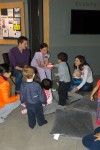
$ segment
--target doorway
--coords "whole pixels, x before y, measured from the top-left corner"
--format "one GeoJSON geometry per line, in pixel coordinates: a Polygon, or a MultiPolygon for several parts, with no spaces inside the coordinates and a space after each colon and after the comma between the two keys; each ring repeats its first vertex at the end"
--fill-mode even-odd
{"type": "Polygon", "coordinates": [[[29,44],[31,51],[31,58],[33,58],[35,52],[38,51],[39,51],[40,44],[43,42],[43,0],[28,0],[28,8],[29,24],[29,44]]]}

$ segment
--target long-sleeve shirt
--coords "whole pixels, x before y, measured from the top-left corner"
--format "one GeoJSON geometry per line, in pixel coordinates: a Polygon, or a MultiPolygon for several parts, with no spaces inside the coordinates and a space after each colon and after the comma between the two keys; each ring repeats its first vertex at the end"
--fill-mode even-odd
{"type": "Polygon", "coordinates": [[[71,80],[69,71],[68,66],[66,62],[62,62],[60,63],[55,65],[56,68],[57,66],[58,70],[59,81],[66,82],[70,82],[71,80]]]}
{"type": "Polygon", "coordinates": [[[46,59],[48,58],[49,59],[50,58],[50,54],[48,53],[46,54],[44,58],[43,59],[42,52],[36,52],[31,62],[31,66],[33,66],[37,68],[38,66],[37,60],[40,60],[41,64],[44,64],[46,59]]]}
{"type": "Polygon", "coordinates": [[[93,77],[92,72],[89,66],[87,65],[86,64],[81,72],[81,75],[82,81],[80,85],[76,87],[78,88],[78,90],[87,82],[88,83],[92,83],[93,81],[93,77]]]}
{"type": "Polygon", "coordinates": [[[10,48],[9,55],[10,64],[15,68],[16,66],[23,67],[26,65],[29,65],[30,53],[29,49],[22,50],[24,51],[21,53],[18,48],[19,47],[13,47],[11,50],[10,48]]]}
{"type": "Polygon", "coordinates": [[[27,103],[31,104],[35,104],[40,102],[44,104],[46,104],[46,98],[41,87],[38,83],[34,82],[28,82],[24,81],[21,85],[20,93],[20,97],[21,103],[23,103],[27,104],[27,103]]]}

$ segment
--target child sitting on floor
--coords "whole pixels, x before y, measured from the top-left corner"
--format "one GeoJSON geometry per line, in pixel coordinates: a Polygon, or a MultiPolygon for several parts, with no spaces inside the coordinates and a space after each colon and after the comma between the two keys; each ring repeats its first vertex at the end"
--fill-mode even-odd
{"type": "Polygon", "coordinates": [[[52,95],[51,89],[53,84],[51,80],[47,78],[46,78],[44,79],[43,79],[41,84],[46,97],[47,101],[47,105],[50,105],[52,102],[52,98],[53,100],[52,95]]]}
{"type": "Polygon", "coordinates": [[[98,90],[98,101],[97,108],[96,121],[96,126],[100,126],[100,80],[98,80],[97,84],[93,90],[90,96],[90,100],[93,101],[94,101],[94,95],[98,90]]]}
{"type": "Polygon", "coordinates": [[[71,90],[75,88],[75,86],[77,86],[82,82],[81,75],[81,71],[79,69],[75,69],[73,73],[72,82],[71,80],[70,89],[71,90]]]}

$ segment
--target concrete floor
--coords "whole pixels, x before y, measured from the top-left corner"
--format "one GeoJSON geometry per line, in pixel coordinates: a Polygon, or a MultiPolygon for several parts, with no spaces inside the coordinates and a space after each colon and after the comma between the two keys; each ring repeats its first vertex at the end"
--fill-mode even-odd
{"type": "Polygon", "coordinates": [[[58,141],[53,139],[53,137],[50,133],[51,130],[53,125],[54,117],[55,113],[47,115],[45,117],[48,122],[49,123],[45,125],[41,127],[40,128],[37,124],[34,129],[30,129],[28,126],[27,119],[27,115],[23,115],[21,114],[21,110],[24,109],[20,106],[15,110],[6,118],[5,122],[0,124],[0,149],[5,150],[87,150],[82,144],[82,139],[75,139],[64,137],[60,137],[58,141]]]}
{"type": "Polygon", "coordinates": [[[19,107],[11,113],[7,118],[4,123],[0,124],[0,149],[5,150],[59,150],[86,150],[86,148],[84,148],[82,144],[81,139],[73,139],[64,137],[60,137],[58,141],[54,140],[52,135],[50,133],[51,130],[53,125],[54,117],[54,113],[49,115],[47,115],[45,116],[48,122],[49,123],[45,125],[41,127],[40,128],[37,124],[34,129],[30,129],[28,126],[27,119],[27,115],[22,115],[21,112],[22,107],[19,107]]]}

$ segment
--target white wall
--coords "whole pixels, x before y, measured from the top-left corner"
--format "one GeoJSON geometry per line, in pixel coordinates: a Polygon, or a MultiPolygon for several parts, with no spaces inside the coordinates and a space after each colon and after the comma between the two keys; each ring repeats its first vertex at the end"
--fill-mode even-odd
{"type": "Polygon", "coordinates": [[[53,62],[57,62],[55,58],[58,52],[65,51],[69,56],[69,64],[72,71],[73,69],[73,64],[74,58],[75,56],[80,54],[85,56],[87,60],[87,61],[91,66],[95,75],[100,75],[100,64],[99,60],[100,52],[100,35],[71,35],[70,32],[70,27],[71,13],[71,9],[77,9],[96,10],[100,10],[100,0],[59,0],[50,0],[50,47],[52,59],[53,62]]]}

